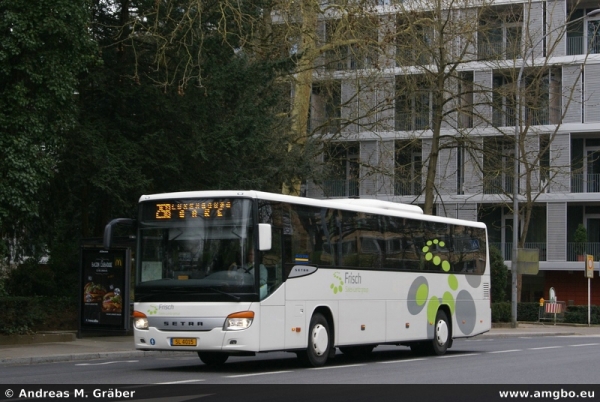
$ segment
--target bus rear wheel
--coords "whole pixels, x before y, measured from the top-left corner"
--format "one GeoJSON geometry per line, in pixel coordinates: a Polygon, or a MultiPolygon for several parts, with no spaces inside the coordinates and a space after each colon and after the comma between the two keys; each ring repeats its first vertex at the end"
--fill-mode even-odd
{"type": "Polygon", "coordinates": [[[209,366],[219,366],[224,364],[227,360],[229,356],[227,353],[215,352],[198,352],[199,357],[202,362],[209,366]]]}
{"type": "Polygon", "coordinates": [[[319,367],[324,366],[329,356],[332,345],[332,338],[330,333],[329,324],[323,315],[316,313],[311,319],[309,328],[308,345],[306,351],[300,352],[298,354],[299,359],[304,363],[313,367],[319,367]]]}

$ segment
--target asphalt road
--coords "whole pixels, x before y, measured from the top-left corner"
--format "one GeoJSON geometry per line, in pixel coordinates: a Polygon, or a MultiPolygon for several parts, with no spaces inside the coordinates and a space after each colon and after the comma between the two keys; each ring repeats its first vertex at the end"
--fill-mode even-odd
{"type": "Polygon", "coordinates": [[[544,337],[476,338],[468,340],[457,340],[445,356],[415,356],[407,347],[379,346],[368,359],[352,359],[339,353],[327,366],[320,368],[302,367],[293,354],[285,353],[260,354],[254,357],[233,357],[221,368],[207,367],[195,356],[188,353],[180,355],[133,357],[27,365],[14,365],[1,367],[0,383],[5,384],[597,384],[600,355],[600,336],[548,336],[544,337]]]}

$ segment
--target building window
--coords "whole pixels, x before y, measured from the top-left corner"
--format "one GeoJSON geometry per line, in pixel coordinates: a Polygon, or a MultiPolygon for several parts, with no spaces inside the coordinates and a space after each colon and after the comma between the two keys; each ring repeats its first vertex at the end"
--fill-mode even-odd
{"type": "MultiPolygon", "coordinates": [[[[600,16],[595,16],[590,18],[586,18],[580,21],[572,23],[567,22],[567,55],[578,55],[590,53],[595,54],[600,53],[600,16]]],[[[580,19],[594,9],[578,9],[570,12],[569,19],[572,20],[580,19]]]]}
{"type": "Polygon", "coordinates": [[[335,133],[339,132],[341,125],[341,81],[324,81],[312,85],[311,104],[309,120],[309,127],[310,131],[316,132],[324,134],[329,133],[335,133]]]}
{"type": "Polygon", "coordinates": [[[395,179],[394,194],[403,196],[408,195],[420,195],[422,190],[422,152],[420,140],[403,140],[395,142],[395,179]]]}
{"type": "Polygon", "coordinates": [[[353,70],[372,68],[377,65],[379,52],[378,32],[379,26],[379,21],[377,17],[357,17],[347,19],[342,22],[338,20],[329,20],[324,23],[324,34],[323,43],[330,45],[331,49],[326,51],[324,63],[326,69],[334,71],[353,70]],[[351,44],[343,44],[341,43],[354,42],[351,44]]]}
{"type": "Polygon", "coordinates": [[[521,57],[521,48],[523,9],[520,5],[518,6],[496,7],[485,11],[480,16],[478,35],[478,54],[480,59],[515,59],[521,57]]]}
{"type": "Polygon", "coordinates": [[[514,174],[514,142],[513,138],[495,137],[484,138],[483,147],[484,151],[483,166],[483,184],[484,194],[512,194],[514,186],[513,182],[514,174]]]}
{"type": "Polygon", "coordinates": [[[458,128],[473,128],[473,97],[474,93],[473,80],[473,72],[464,72],[459,75],[458,91],[459,95],[458,120],[458,128]]]}
{"type": "Polygon", "coordinates": [[[396,131],[404,131],[425,130],[431,127],[430,123],[432,108],[432,93],[427,83],[422,76],[396,76],[396,83],[395,126],[396,131]]]}
{"type": "Polygon", "coordinates": [[[325,155],[324,159],[327,174],[323,184],[323,189],[325,197],[355,197],[359,195],[359,153],[360,147],[358,143],[337,143],[333,144],[328,144],[325,148],[325,155]]]}
{"type": "Polygon", "coordinates": [[[465,173],[465,147],[461,145],[456,147],[457,155],[457,170],[456,174],[457,182],[457,195],[464,195],[465,173]]]}
{"type": "Polygon", "coordinates": [[[426,13],[421,16],[415,17],[415,20],[409,20],[403,15],[398,16],[396,23],[396,66],[426,65],[431,64],[432,60],[434,32],[433,28],[426,25],[418,23],[418,21],[429,21],[432,17],[426,13]]]}

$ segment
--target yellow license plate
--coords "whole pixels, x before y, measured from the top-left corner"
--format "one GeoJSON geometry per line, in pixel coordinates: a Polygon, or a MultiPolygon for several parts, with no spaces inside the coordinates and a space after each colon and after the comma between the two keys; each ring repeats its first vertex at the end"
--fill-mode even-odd
{"type": "Polygon", "coordinates": [[[173,338],[171,341],[171,345],[174,346],[197,346],[197,339],[195,338],[173,338]]]}

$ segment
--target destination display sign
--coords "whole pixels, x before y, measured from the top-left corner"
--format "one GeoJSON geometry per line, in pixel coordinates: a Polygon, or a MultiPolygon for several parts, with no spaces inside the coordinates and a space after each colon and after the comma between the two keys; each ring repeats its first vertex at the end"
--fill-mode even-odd
{"type": "Polygon", "coordinates": [[[231,217],[233,201],[226,199],[216,199],[214,200],[188,200],[178,201],[163,200],[152,202],[144,202],[142,205],[142,221],[170,221],[192,219],[214,219],[216,220],[224,218],[231,217]]]}

